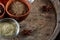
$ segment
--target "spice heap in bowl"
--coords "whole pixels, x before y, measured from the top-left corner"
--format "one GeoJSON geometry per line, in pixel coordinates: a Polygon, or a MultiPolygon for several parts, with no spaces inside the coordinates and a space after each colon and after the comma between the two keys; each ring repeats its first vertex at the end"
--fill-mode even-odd
{"type": "Polygon", "coordinates": [[[8,0],[6,7],[6,11],[10,17],[14,18],[18,20],[22,20],[29,14],[30,10],[30,4],[28,2],[21,0],[10,0],[9,2],[8,0]]]}
{"type": "Polygon", "coordinates": [[[27,12],[28,8],[27,7],[24,3],[18,1],[14,1],[16,2],[13,2],[10,6],[8,10],[11,14],[18,16],[20,16],[27,12]]]}

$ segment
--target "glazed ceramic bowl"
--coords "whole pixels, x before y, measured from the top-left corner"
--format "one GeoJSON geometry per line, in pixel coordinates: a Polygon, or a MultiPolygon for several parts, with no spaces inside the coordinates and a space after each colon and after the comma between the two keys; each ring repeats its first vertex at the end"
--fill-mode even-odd
{"type": "Polygon", "coordinates": [[[16,0],[9,0],[6,5],[6,11],[8,15],[12,18],[14,18],[21,21],[25,19],[28,15],[30,11],[30,3],[29,5],[28,1],[18,0],[23,3],[27,6],[28,9],[27,12],[22,15],[18,16],[14,15],[8,11],[8,9],[11,3],[15,1],[16,0]]]}
{"type": "Polygon", "coordinates": [[[0,15],[0,19],[2,19],[4,16],[5,12],[5,8],[3,4],[1,2],[0,4],[3,8],[4,10],[4,12],[0,15]]]}
{"type": "Polygon", "coordinates": [[[6,38],[10,38],[15,37],[19,34],[20,29],[20,25],[19,24],[15,19],[9,18],[3,18],[5,19],[1,19],[0,22],[0,23],[3,22],[8,22],[8,21],[12,22],[16,24],[16,33],[15,31],[14,35],[10,36],[2,36],[0,33],[0,37],[6,38]]]}

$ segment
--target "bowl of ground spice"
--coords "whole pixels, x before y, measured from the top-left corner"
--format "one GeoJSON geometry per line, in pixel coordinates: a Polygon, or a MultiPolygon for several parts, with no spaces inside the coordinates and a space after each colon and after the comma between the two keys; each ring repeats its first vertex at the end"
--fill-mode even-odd
{"type": "Polygon", "coordinates": [[[0,4],[0,19],[4,17],[5,11],[4,5],[1,3],[0,4]]]}
{"type": "Polygon", "coordinates": [[[9,38],[14,37],[18,35],[20,30],[20,26],[18,22],[14,19],[10,18],[3,18],[5,19],[1,19],[0,22],[0,36],[5,38],[9,38]]]}
{"type": "Polygon", "coordinates": [[[29,5],[28,1],[18,0],[9,0],[6,5],[6,11],[9,16],[16,19],[21,21],[27,17],[30,11],[30,3],[29,5]]]}

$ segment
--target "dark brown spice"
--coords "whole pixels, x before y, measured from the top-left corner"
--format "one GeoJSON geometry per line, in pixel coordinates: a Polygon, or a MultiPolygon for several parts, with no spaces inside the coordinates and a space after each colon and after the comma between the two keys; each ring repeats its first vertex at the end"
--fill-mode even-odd
{"type": "Polygon", "coordinates": [[[21,33],[24,35],[30,35],[32,31],[30,30],[23,30],[21,33]]]}
{"type": "Polygon", "coordinates": [[[47,12],[51,10],[52,8],[52,6],[48,5],[44,5],[43,7],[42,5],[42,10],[45,12],[47,12]]]}

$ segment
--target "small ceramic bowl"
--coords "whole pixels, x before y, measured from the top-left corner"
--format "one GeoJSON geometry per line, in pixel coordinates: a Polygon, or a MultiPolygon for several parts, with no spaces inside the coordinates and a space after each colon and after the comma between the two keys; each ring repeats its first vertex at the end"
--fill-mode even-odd
{"type": "Polygon", "coordinates": [[[16,37],[19,33],[20,29],[20,25],[19,24],[15,19],[9,18],[3,18],[5,19],[1,19],[0,22],[8,22],[9,19],[10,22],[14,22],[16,25],[16,33],[15,31],[14,35],[10,36],[2,36],[0,33],[0,39],[1,37],[5,38],[9,38],[16,37]]]}
{"type": "Polygon", "coordinates": [[[21,21],[25,19],[28,15],[30,11],[30,3],[29,5],[28,1],[18,0],[23,3],[27,6],[28,9],[27,12],[22,15],[18,16],[11,14],[8,10],[9,7],[11,3],[15,1],[16,0],[9,0],[6,5],[6,11],[8,15],[12,18],[14,18],[21,21]]]}
{"type": "Polygon", "coordinates": [[[0,16],[0,20],[1,19],[4,17],[5,11],[4,5],[1,3],[0,4],[3,8],[3,12],[4,11],[0,16]]]}

